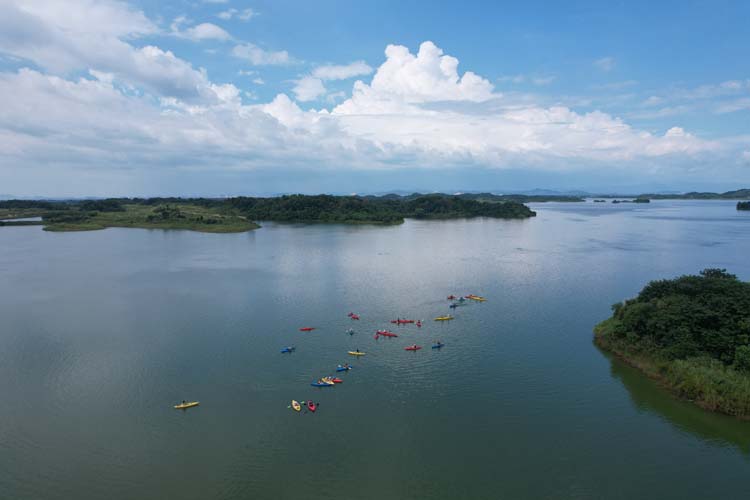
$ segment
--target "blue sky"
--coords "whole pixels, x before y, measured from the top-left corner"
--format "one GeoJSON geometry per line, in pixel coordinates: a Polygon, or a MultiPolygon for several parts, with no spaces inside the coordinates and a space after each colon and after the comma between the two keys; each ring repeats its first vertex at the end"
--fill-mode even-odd
{"type": "Polygon", "coordinates": [[[1,0],[0,5],[0,145],[0,195],[29,196],[188,195],[269,194],[283,192],[372,192],[394,190],[488,190],[499,192],[537,188],[598,191],[725,190],[750,186],[750,5],[746,2],[555,2],[437,2],[145,1],[85,0],[28,2],[1,0]]]}

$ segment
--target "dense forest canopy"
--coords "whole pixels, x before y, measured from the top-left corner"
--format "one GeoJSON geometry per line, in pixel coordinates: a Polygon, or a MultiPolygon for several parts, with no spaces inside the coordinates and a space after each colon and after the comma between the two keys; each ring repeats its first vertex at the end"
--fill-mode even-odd
{"type": "Polygon", "coordinates": [[[438,195],[428,195],[402,198],[317,195],[313,196],[299,195],[288,195],[274,198],[257,198],[241,197],[227,199],[227,207],[237,210],[253,220],[343,222],[369,222],[392,223],[399,222],[406,218],[442,218],[473,217],[522,218],[531,217],[536,214],[521,203],[510,201],[491,203],[462,198],[458,196],[438,195]]]}
{"type": "Polygon", "coordinates": [[[746,364],[745,358],[750,342],[750,283],[740,281],[733,275],[718,269],[706,269],[697,276],[683,276],[676,279],[654,281],[648,284],[636,298],[614,306],[614,318],[619,322],[613,332],[616,336],[629,337],[635,342],[646,340],[669,359],[680,359],[705,354],[727,365],[734,364],[744,368],[746,364]]]}

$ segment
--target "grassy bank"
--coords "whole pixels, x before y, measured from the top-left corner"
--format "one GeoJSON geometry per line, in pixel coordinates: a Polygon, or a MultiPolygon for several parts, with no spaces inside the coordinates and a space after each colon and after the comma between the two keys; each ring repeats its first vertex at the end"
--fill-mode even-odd
{"type": "Polygon", "coordinates": [[[594,343],[602,349],[613,354],[658,382],[677,397],[688,400],[707,410],[723,413],[745,419],[750,419],[750,376],[709,357],[696,357],[678,360],[670,360],[658,355],[652,346],[635,344],[626,340],[617,338],[613,333],[618,321],[611,318],[597,325],[594,330],[594,343]]]}
{"type": "Polygon", "coordinates": [[[594,328],[594,341],[597,346],[619,357],[658,381],[675,395],[688,400],[703,408],[750,420],[750,297],[750,284],[742,282],[720,270],[704,270],[701,276],[684,276],[676,279],[652,282],[634,299],[613,306],[614,315],[594,328]]]}
{"type": "Polygon", "coordinates": [[[149,206],[145,205],[130,204],[122,206],[123,210],[111,211],[72,211],[48,212],[42,215],[44,223],[44,229],[48,231],[83,231],[96,230],[112,227],[156,229],[185,230],[216,233],[244,232],[261,227],[241,216],[221,214],[210,208],[186,204],[149,206]]]}

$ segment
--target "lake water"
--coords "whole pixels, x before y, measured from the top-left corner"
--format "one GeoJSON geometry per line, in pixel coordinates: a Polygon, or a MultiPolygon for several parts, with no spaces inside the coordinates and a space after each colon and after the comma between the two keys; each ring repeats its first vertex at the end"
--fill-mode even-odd
{"type": "Polygon", "coordinates": [[[237,235],[129,229],[49,234],[37,226],[0,228],[0,497],[18,499],[244,499],[249,498],[444,499],[694,499],[747,497],[750,466],[750,424],[704,411],[673,399],[641,374],[600,352],[592,343],[592,327],[610,314],[610,304],[635,295],[647,281],[719,266],[750,280],[750,214],[725,201],[656,201],[649,204],[532,204],[539,216],[525,221],[490,220],[412,221],[393,227],[265,224],[261,230],[237,235]],[[486,295],[487,302],[456,309],[454,322],[438,323],[431,319],[448,312],[447,294],[486,295]],[[357,366],[335,388],[315,389],[308,384],[347,360],[357,366]],[[396,317],[426,319],[424,327],[394,327],[400,338],[375,340],[372,333],[396,317]],[[291,399],[320,401],[317,413],[296,413],[287,408],[291,399]],[[201,406],[185,412],[171,408],[182,399],[201,401],[201,406]],[[369,354],[357,361],[345,353],[357,347],[369,354]],[[427,347],[415,353],[402,350],[413,342],[427,347]],[[428,348],[435,338],[446,342],[441,351],[428,348]],[[278,349],[295,344],[297,352],[283,356],[278,349]],[[350,310],[361,315],[360,322],[347,319],[350,310]],[[311,333],[298,332],[302,326],[318,327],[311,333]]]}

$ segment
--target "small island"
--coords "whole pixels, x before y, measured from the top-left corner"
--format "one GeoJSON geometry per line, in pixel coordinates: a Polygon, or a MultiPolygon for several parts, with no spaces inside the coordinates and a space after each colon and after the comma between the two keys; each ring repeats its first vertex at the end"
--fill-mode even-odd
{"type": "Polygon", "coordinates": [[[738,202],[737,205],[737,210],[743,211],[750,211],[750,202],[738,202]]]}
{"type": "Polygon", "coordinates": [[[96,230],[111,227],[126,227],[154,229],[179,229],[218,233],[243,232],[261,227],[254,221],[269,221],[294,223],[401,224],[405,218],[426,219],[447,219],[481,217],[508,219],[523,219],[537,215],[521,202],[509,199],[472,199],[468,197],[435,194],[427,195],[368,197],[320,195],[288,195],[267,198],[239,197],[220,199],[198,198],[119,198],[96,200],[47,201],[17,200],[0,201],[0,219],[10,220],[0,225],[44,225],[44,229],[50,231],[71,231],[96,230]],[[33,217],[42,218],[37,221],[19,220],[33,217]]]}
{"type": "Polygon", "coordinates": [[[750,283],[741,281],[723,269],[704,269],[698,276],[688,275],[669,280],[652,281],[633,299],[612,305],[613,316],[594,327],[594,341],[601,348],[616,355],[662,383],[675,394],[706,409],[746,419],[750,418],[750,283]]]}

